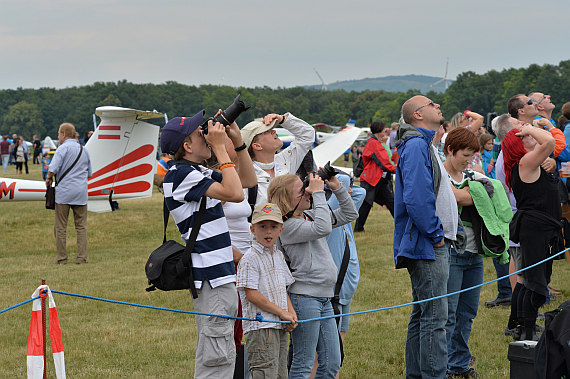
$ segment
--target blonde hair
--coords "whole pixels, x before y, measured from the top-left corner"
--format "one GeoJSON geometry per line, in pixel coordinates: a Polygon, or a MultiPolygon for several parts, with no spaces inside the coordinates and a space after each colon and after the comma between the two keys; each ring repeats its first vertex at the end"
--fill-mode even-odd
{"type": "Polygon", "coordinates": [[[75,138],[75,135],[76,131],[74,125],[66,122],[67,123],[62,123],[60,126],[60,130],[63,134],[66,137],[71,138],[75,138]]]}
{"type": "Polygon", "coordinates": [[[293,209],[293,207],[290,202],[291,196],[292,194],[291,189],[292,185],[296,180],[300,180],[298,176],[294,174],[288,174],[276,177],[270,182],[268,190],[268,202],[276,204],[280,209],[283,216],[293,209]]]}
{"type": "Polygon", "coordinates": [[[450,124],[451,124],[449,130],[448,128],[447,132],[450,132],[455,129],[459,127],[461,127],[461,123],[463,120],[463,116],[465,115],[461,112],[457,112],[451,119],[450,124]]]}

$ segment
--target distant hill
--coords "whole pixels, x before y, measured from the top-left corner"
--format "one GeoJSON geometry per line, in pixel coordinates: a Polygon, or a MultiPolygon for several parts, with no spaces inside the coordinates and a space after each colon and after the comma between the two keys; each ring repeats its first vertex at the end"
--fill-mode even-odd
{"type": "MultiPolygon", "coordinates": [[[[411,89],[415,89],[420,90],[423,94],[432,90],[438,92],[445,92],[445,86],[444,81],[433,87],[429,86],[442,78],[422,75],[406,75],[404,76],[391,76],[372,78],[367,78],[356,80],[352,80],[338,81],[333,83],[327,84],[327,90],[337,90],[342,89],[349,92],[354,91],[359,92],[369,90],[382,90],[390,92],[405,92],[411,89]]],[[[314,85],[304,86],[307,88],[321,89],[322,85],[314,85]]]]}

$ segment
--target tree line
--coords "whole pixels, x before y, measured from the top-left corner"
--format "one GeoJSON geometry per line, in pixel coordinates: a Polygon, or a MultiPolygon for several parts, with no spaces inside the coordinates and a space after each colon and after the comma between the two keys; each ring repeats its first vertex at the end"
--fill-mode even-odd
{"type": "MultiPolygon", "coordinates": [[[[63,122],[72,122],[81,135],[93,128],[93,114],[96,107],[107,105],[163,112],[170,117],[189,116],[205,108],[207,117],[213,115],[219,108],[224,109],[230,105],[238,92],[242,94],[241,99],[252,108],[240,116],[237,121],[241,126],[254,119],[269,113],[283,113],[288,111],[310,123],[323,122],[332,125],[343,125],[350,119],[356,119],[356,126],[365,127],[373,120],[380,120],[388,123],[398,121],[402,103],[413,95],[420,94],[416,89],[403,92],[370,91],[358,92],[347,92],[343,90],[325,91],[300,87],[274,89],[267,87],[248,88],[211,85],[192,86],[170,81],[162,84],[136,84],[124,80],[117,82],[97,82],[91,85],[58,89],[53,88],[25,89],[21,88],[0,90],[0,134],[18,133],[28,140],[32,135],[56,137],[59,125],[63,122]]],[[[468,109],[484,115],[490,112],[505,113],[508,98],[516,94],[537,91],[552,95],[552,102],[557,105],[553,117],[557,119],[561,105],[570,100],[570,59],[555,65],[541,65],[533,64],[526,68],[513,68],[479,74],[470,71],[460,74],[445,93],[429,92],[425,94],[440,105],[444,115],[448,120],[456,113],[468,109]]]]}

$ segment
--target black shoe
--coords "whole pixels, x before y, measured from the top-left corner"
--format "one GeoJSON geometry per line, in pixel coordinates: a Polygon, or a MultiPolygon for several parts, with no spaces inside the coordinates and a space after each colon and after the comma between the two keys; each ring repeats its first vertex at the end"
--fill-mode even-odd
{"type": "Polygon", "coordinates": [[[451,373],[449,372],[445,375],[449,378],[478,378],[481,376],[472,368],[469,369],[469,370],[463,373],[451,373]]]}
{"type": "Polygon", "coordinates": [[[489,301],[485,302],[485,305],[490,308],[502,305],[509,306],[511,305],[511,297],[501,298],[497,296],[494,300],[489,301]]]}
{"type": "Polygon", "coordinates": [[[362,229],[354,229],[353,232],[356,233],[363,232],[365,231],[364,228],[360,228],[362,229]]]}
{"type": "Polygon", "coordinates": [[[538,341],[539,339],[539,337],[534,329],[533,328],[532,333],[529,334],[528,332],[524,333],[524,338],[521,338],[521,340],[532,341],[538,341]]]}
{"type": "Polygon", "coordinates": [[[514,341],[520,341],[524,338],[522,338],[524,332],[523,327],[519,325],[514,330],[512,336],[514,341]]]}

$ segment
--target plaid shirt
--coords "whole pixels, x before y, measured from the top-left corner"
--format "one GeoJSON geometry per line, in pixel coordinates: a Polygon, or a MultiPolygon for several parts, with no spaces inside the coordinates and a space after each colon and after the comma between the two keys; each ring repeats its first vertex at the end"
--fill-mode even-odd
{"type": "MultiPolygon", "coordinates": [[[[241,299],[243,310],[243,317],[255,319],[257,312],[260,312],[265,320],[279,320],[279,317],[273,314],[262,310],[253,304],[246,300],[245,288],[258,290],[267,300],[283,309],[287,310],[287,286],[294,282],[293,278],[286,263],[282,252],[274,246],[272,255],[269,251],[269,249],[254,241],[251,248],[240,260],[237,271],[237,281],[236,285],[241,299]]],[[[247,321],[243,320],[243,329],[244,333],[254,330],[265,328],[271,328],[280,329],[284,328],[284,324],[252,321],[247,321]]]]}

